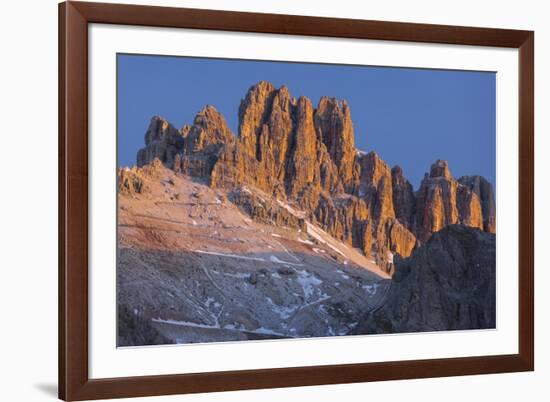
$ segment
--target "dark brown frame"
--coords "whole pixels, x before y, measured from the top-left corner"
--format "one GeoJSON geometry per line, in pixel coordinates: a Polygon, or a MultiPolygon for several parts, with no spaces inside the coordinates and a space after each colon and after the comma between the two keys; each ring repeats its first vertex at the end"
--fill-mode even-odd
{"type": "Polygon", "coordinates": [[[283,387],[494,373],[534,371],[534,103],[534,32],[528,31],[357,20],[129,5],[73,2],[59,4],[59,398],[66,400],[78,400],[283,387]],[[100,23],[317,36],[506,47],[519,49],[519,262],[519,354],[507,355],[287,368],[120,378],[89,379],[88,371],[88,28],[88,23],[100,23]]]}

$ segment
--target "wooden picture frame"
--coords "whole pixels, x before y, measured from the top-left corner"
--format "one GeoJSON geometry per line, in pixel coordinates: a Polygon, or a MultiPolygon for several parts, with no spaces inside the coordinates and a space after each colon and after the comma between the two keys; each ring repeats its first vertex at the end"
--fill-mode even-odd
{"type": "Polygon", "coordinates": [[[534,114],[534,32],[527,31],[325,18],[144,6],[73,2],[59,4],[59,398],[66,400],[78,400],[285,387],[509,372],[530,371],[534,369],[534,114]],[[90,379],[88,371],[88,160],[88,26],[92,23],[198,29],[348,38],[519,48],[519,262],[519,354],[507,355],[285,368],[191,374],[180,374],[124,378],[90,379]]]}

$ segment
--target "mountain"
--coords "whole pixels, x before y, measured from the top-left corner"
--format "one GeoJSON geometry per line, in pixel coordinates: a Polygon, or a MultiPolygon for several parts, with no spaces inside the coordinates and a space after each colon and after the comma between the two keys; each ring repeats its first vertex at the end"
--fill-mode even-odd
{"type": "MultiPolygon", "coordinates": [[[[212,106],[207,106],[198,113],[191,125],[177,129],[159,116],[153,117],[145,136],[145,147],[137,153],[137,165],[142,168],[157,159],[174,171],[207,181],[210,187],[230,192],[245,186],[259,190],[301,212],[310,221],[349,246],[360,250],[389,273],[393,272],[393,255],[409,256],[415,248],[427,242],[434,233],[451,224],[461,224],[495,234],[496,224],[494,193],[491,184],[481,176],[470,176],[454,179],[446,162],[440,159],[433,164],[416,193],[399,166],[390,167],[374,152],[367,153],[356,149],[350,107],[345,100],[322,97],[315,109],[307,97],[294,98],[287,87],[276,88],[263,80],[250,88],[239,105],[239,131],[237,137],[232,133],[222,115],[212,106]]],[[[245,202],[240,196],[234,202],[245,202]]]]}
{"type": "Polygon", "coordinates": [[[118,346],[402,332],[495,327],[495,204],[493,186],[481,176],[453,177],[446,161],[436,160],[415,192],[400,166],[389,167],[374,151],[366,152],[356,149],[350,107],[345,100],[323,97],[315,108],[307,97],[294,98],[285,86],[278,89],[266,81],[252,86],[239,105],[239,133],[232,133],[222,115],[211,104],[204,107],[190,124],[178,129],[161,117],[153,116],[145,135],[145,146],[137,152],[137,166],[118,169],[118,242],[117,265],[118,346]]]}

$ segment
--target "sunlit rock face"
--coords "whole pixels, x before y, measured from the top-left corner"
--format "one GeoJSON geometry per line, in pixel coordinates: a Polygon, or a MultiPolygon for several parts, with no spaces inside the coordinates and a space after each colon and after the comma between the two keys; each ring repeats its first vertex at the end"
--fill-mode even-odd
{"type": "Polygon", "coordinates": [[[472,192],[476,194],[481,203],[482,214],[483,218],[483,230],[487,232],[494,233],[496,232],[496,214],[495,197],[493,187],[486,179],[481,176],[465,176],[458,179],[459,183],[469,188],[472,192]]]}
{"type": "MultiPolygon", "coordinates": [[[[447,225],[459,223],[468,226],[485,230],[485,221],[487,221],[487,228],[491,228],[490,222],[494,222],[494,214],[492,217],[490,205],[494,206],[494,198],[492,192],[485,192],[486,200],[486,207],[485,216],[482,206],[480,185],[476,187],[476,181],[462,178],[458,181],[453,178],[446,161],[438,160],[432,166],[430,172],[425,175],[416,197],[416,209],[414,230],[420,242],[426,242],[433,233],[437,232],[447,225]]],[[[483,183],[488,183],[484,178],[483,183]]]]}
{"type": "MultiPolygon", "coordinates": [[[[408,257],[417,246],[428,241],[433,234],[452,224],[461,224],[495,234],[496,224],[495,203],[492,185],[481,176],[468,176],[455,180],[446,161],[437,159],[415,192],[400,166],[389,167],[375,151],[367,153],[355,148],[354,131],[350,107],[345,100],[322,96],[316,108],[307,97],[294,98],[286,86],[278,88],[264,80],[249,88],[239,106],[238,135],[231,132],[223,116],[211,105],[205,106],[197,115],[192,124],[177,129],[160,116],[153,117],[145,136],[145,147],[137,153],[137,166],[145,166],[157,159],[174,171],[207,181],[211,187],[232,191],[243,186],[250,186],[292,206],[332,235],[364,253],[390,272],[393,268],[393,254],[408,257]]],[[[274,222],[281,222],[288,218],[272,217],[274,222]]],[[[126,186],[134,185],[125,175],[126,186]]]]}
{"type": "Polygon", "coordinates": [[[138,167],[151,163],[156,158],[170,165],[173,161],[176,155],[183,150],[185,137],[187,132],[178,130],[165,119],[159,116],[153,116],[145,135],[145,147],[139,150],[136,157],[138,167]]]}

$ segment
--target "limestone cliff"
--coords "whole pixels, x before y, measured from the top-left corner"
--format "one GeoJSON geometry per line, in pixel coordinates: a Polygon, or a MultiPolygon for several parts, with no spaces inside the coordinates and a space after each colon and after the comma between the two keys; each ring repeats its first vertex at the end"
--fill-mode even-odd
{"type": "Polygon", "coordinates": [[[465,176],[458,179],[459,183],[467,187],[477,195],[481,203],[483,222],[483,230],[487,232],[494,233],[496,232],[496,212],[495,199],[493,187],[486,179],[480,176],[465,176]]]}
{"type": "Polygon", "coordinates": [[[348,192],[352,188],[354,179],[356,175],[355,157],[356,153],[354,142],[354,133],[350,110],[348,105],[345,100],[340,101],[335,98],[322,97],[315,112],[315,126],[319,138],[325,146],[331,159],[334,163],[337,169],[339,177],[348,192]]]}
{"type": "Polygon", "coordinates": [[[410,183],[404,176],[402,168],[396,165],[392,170],[392,186],[393,204],[396,217],[401,224],[411,231],[412,228],[416,201],[413,187],[410,183]]]}
{"type": "MultiPolygon", "coordinates": [[[[278,88],[265,80],[251,87],[241,101],[238,113],[238,136],[231,132],[223,116],[212,106],[206,106],[196,116],[192,125],[177,129],[163,118],[153,117],[145,136],[145,147],[137,153],[137,163],[139,167],[151,164],[157,159],[176,172],[207,181],[211,187],[224,190],[232,196],[231,200],[256,219],[298,227],[306,219],[316,223],[333,236],[360,250],[389,272],[393,272],[393,255],[408,257],[418,245],[426,243],[434,233],[449,225],[457,223],[494,233],[496,228],[494,195],[491,183],[479,176],[470,176],[454,180],[446,161],[439,160],[434,163],[416,193],[399,166],[391,168],[375,152],[365,153],[355,148],[354,132],[350,107],[346,101],[322,96],[316,108],[307,97],[294,98],[286,86],[278,88]],[[243,185],[256,189],[270,199],[266,205],[255,205],[257,199],[242,191],[243,185]],[[290,218],[287,209],[276,206],[280,201],[300,212],[299,219],[290,218]]],[[[139,187],[139,173],[121,172],[120,177],[121,191],[139,187]]]]}
{"type": "Polygon", "coordinates": [[[159,116],[153,116],[145,135],[145,148],[139,150],[137,156],[137,165],[140,167],[151,162],[156,158],[164,162],[168,165],[172,164],[175,157],[183,148],[185,138],[188,128],[181,131],[172,126],[167,120],[159,116]]]}
{"type": "MultiPolygon", "coordinates": [[[[468,186],[462,184],[453,178],[446,161],[439,160],[431,166],[430,174],[426,174],[416,195],[415,232],[420,242],[426,242],[433,233],[437,232],[447,225],[460,223],[472,227],[483,229],[484,218],[479,195],[468,186]]],[[[491,219],[487,216],[487,220],[491,219]]]]}

